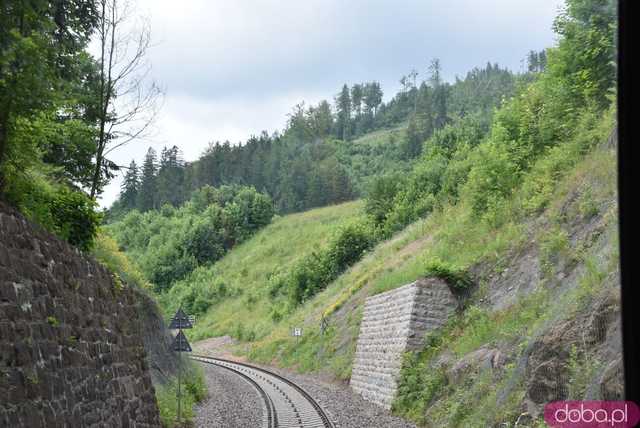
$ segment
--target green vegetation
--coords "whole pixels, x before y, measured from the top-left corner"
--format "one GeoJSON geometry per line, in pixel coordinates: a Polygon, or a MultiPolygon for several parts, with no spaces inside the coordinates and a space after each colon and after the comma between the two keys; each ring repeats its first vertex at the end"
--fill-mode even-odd
{"type": "Polygon", "coordinates": [[[484,68],[476,68],[452,84],[442,81],[440,61],[434,60],[425,74],[428,78],[419,83],[412,77],[402,77],[403,89],[387,102],[382,102],[382,90],[378,82],[357,83],[351,86],[344,85],[337,95],[333,108],[326,100],[308,108],[302,103],[295,106],[282,133],[255,135],[241,145],[232,145],[229,141],[213,143],[197,161],[186,165],[177,146],[163,149],[158,165],[155,151],[150,148],[140,171],[134,161],[128,168],[119,199],[108,212],[110,221],[120,220],[129,210],[137,209],[143,212],[160,208],[167,203],[176,207],[188,200],[193,192],[206,185],[217,187],[226,184],[250,185],[271,196],[279,213],[283,214],[347,201],[366,194],[374,176],[408,171],[422,152],[424,141],[448,125],[464,118],[486,131],[495,107],[499,106],[503,98],[511,96],[521,82],[528,82],[540,69],[539,65],[529,73],[518,76],[489,62],[484,68]]]}
{"type": "Polygon", "coordinates": [[[472,286],[472,280],[467,272],[460,268],[444,262],[436,258],[436,259],[428,261],[425,269],[424,276],[439,278],[445,280],[452,290],[457,291],[461,291],[472,286]]]}
{"type": "MultiPolygon", "coordinates": [[[[340,378],[349,378],[362,302],[366,296],[398,287],[426,274],[436,275],[463,286],[468,286],[467,271],[481,264],[498,273],[507,266],[513,254],[525,248],[532,239],[538,242],[542,264],[551,268],[583,258],[580,248],[569,248],[567,222],[596,215],[615,192],[615,154],[596,145],[606,141],[615,124],[610,93],[612,73],[601,73],[600,57],[590,57],[594,52],[614,58],[613,29],[598,20],[607,19],[608,5],[573,1],[558,21],[557,28],[572,28],[570,36],[561,31],[559,46],[545,51],[546,67],[518,87],[516,96],[505,101],[488,123],[478,116],[454,117],[427,139],[412,171],[404,177],[389,174],[372,183],[365,205],[366,216],[358,215],[349,227],[359,227],[376,245],[360,256],[349,257],[350,267],[337,276],[331,275],[326,260],[333,244],[269,271],[261,287],[250,285],[226,296],[204,316],[193,337],[228,334],[250,342],[249,357],[259,361],[293,367],[301,371],[325,370],[340,378]],[[577,41],[581,29],[598,39],[599,47],[595,51],[577,41]],[[302,290],[296,306],[277,297],[285,290],[302,290]],[[531,224],[541,216],[552,224],[531,237],[531,224]],[[303,326],[306,334],[297,342],[290,338],[290,326],[303,326]],[[330,326],[325,335],[319,335],[318,322],[322,316],[329,317],[330,326]],[[604,13],[584,20],[579,11],[586,7],[604,13]],[[577,81],[592,88],[606,88],[603,93],[579,89],[577,81]],[[573,216],[570,194],[581,194],[573,216]],[[242,322],[250,314],[251,323],[242,322]]],[[[459,358],[481,347],[507,343],[511,348],[519,350],[551,314],[575,310],[598,289],[584,285],[558,299],[543,287],[497,313],[473,304],[435,337],[430,339],[423,353],[409,358],[395,410],[417,421],[438,426],[475,426],[479,423],[513,419],[523,398],[523,383],[514,367],[508,364],[499,380],[483,373],[469,385],[445,385],[444,373],[429,368],[433,358],[448,349],[459,358]],[[507,391],[498,401],[497,390],[507,391]]],[[[240,255],[269,245],[267,238],[259,234],[222,260],[250,261],[240,255]]],[[[244,276],[253,277],[257,269],[247,262],[237,273],[240,285],[244,276]]],[[[295,217],[284,217],[277,224],[306,236],[292,221],[295,217]]],[[[583,284],[600,284],[604,275],[587,271],[583,284]]],[[[195,282],[190,277],[179,285],[183,291],[195,282]]],[[[211,267],[209,278],[214,277],[220,263],[211,267]]],[[[335,232],[334,243],[339,241],[340,233],[335,232]]],[[[608,227],[616,226],[611,216],[608,227]]]]}
{"type": "MultiPolygon", "coordinates": [[[[0,10],[0,193],[30,218],[82,250],[89,250],[112,271],[117,285],[123,281],[154,289],[165,311],[172,312],[180,305],[200,317],[191,339],[228,334],[247,343],[240,350],[253,359],[307,371],[324,370],[343,380],[349,377],[364,298],[430,275],[443,278],[455,289],[476,292],[449,324],[429,337],[423,351],[406,357],[395,411],[422,424],[437,426],[484,426],[516,418],[524,394],[524,379],[512,361],[495,377],[486,371],[458,383],[435,361],[445,353],[459,359],[484,347],[504,347],[517,358],[553,312],[576,313],[587,308],[616,263],[597,259],[587,244],[572,242],[572,222],[605,218],[607,227],[614,228],[611,206],[615,191],[615,156],[600,145],[615,126],[615,3],[610,0],[567,0],[565,9],[555,21],[558,45],[540,52],[529,52],[529,72],[517,75],[490,63],[451,83],[442,81],[440,61],[433,59],[421,83],[414,72],[401,78],[402,90],[385,103],[380,85],[376,81],[342,86],[332,107],[326,100],[313,106],[295,105],[283,133],[261,134],[238,146],[216,142],[197,161],[185,164],[178,147],[165,148],[159,156],[150,148],[141,169],[133,161],[127,170],[119,199],[104,217],[109,224],[100,229],[95,199],[119,167],[105,157],[118,143],[118,133],[105,133],[105,125],[120,123],[112,101],[114,82],[105,81],[104,64],[85,53],[89,37],[96,30],[104,44],[106,19],[90,1],[84,10],[74,2],[34,2],[0,10]],[[498,311],[479,304],[486,278],[470,276],[480,267],[500,275],[516,254],[534,247],[540,263],[541,284],[498,311]],[[583,263],[579,286],[558,295],[553,289],[563,268],[583,263]],[[304,326],[305,335],[297,342],[290,338],[291,326],[304,326]],[[321,335],[317,324],[322,317],[329,319],[329,329],[321,335]]],[[[598,364],[587,352],[572,351],[569,371],[587,373],[584,378],[574,376],[569,386],[573,394],[581,395],[598,364]]],[[[175,418],[174,384],[170,382],[157,393],[165,425],[175,418]]],[[[187,409],[204,396],[202,374],[195,373],[187,380],[187,409]]]]}
{"type": "Polygon", "coordinates": [[[252,188],[237,186],[222,186],[218,190],[206,185],[194,193],[190,201],[178,208],[168,205],[163,206],[161,210],[141,213],[136,210],[129,212],[121,221],[106,227],[130,257],[134,258],[144,274],[154,284],[156,292],[169,289],[174,282],[183,278],[196,268],[217,261],[230,249],[269,223],[274,214],[272,204],[269,197],[259,193],[252,188]]]}
{"type": "Polygon", "coordinates": [[[37,0],[26,2],[4,2],[0,8],[0,198],[15,206],[30,219],[82,250],[90,250],[102,219],[97,210],[96,199],[120,167],[107,157],[112,150],[129,142],[132,135],[139,136],[151,119],[145,117],[159,92],[155,85],[148,86],[144,80],[144,58],[148,43],[148,33],[138,25],[121,25],[130,14],[121,20],[111,19],[123,9],[114,0],[49,2],[37,0]],[[101,46],[97,58],[89,54],[88,46],[91,39],[101,46]]]}
{"type": "Polygon", "coordinates": [[[169,379],[166,384],[156,386],[156,398],[160,412],[162,426],[167,428],[190,425],[194,415],[194,405],[207,397],[207,390],[204,378],[204,372],[200,366],[193,364],[188,364],[188,371],[181,376],[181,389],[182,403],[181,412],[182,424],[177,426],[177,378],[169,379]]]}
{"type": "Polygon", "coordinates": [[[210,266],[203,266],[196,269],[182,281],[178,281],[168,292],[159,296],[159,301],[169,314],[181,304],[190,313],[199,314],[198,321],[194,329],[188,332],[190,338],[194,339],[227,334],[243,339],[250,337],[260,338],[269,333],[277,323],[278,313],[285,315],[289,310],[279,301],[272,302],[270,285],[279,277],[285,274],[301,260],[326,247],[334,229],[352,222],[361,215],[361,202],[352,202],[276,218],[272,223],[261,230],[250,239],[236,247],[218,262],[210,266]],[[200,310],[204,307],[209,307],[208,311],[200,310]]]}
{"type": "Polygon", "coordinates": [[[134,286],[144,289],[151,289],[151,285],[143,274],[138,268],[136,264],[133,264],[125,254],[119,250],[118,246],[115,240],[104,233],[99,233],[95,241],[95,245],[92,250],[92,254],[95,258],[115,275],[123,280],[128,284],[134,286]]]}
{"type": "Polygon", "coordinates": [[[280,295],[284,294],[288,296],[291,306],[297,305],[314,296],[346,269],[361,258],[364,253],[373,245],[374,241],[371,230],[366,224],[354,222],[341,227],[337,231],[333,236],[325,249],[312,253],[295,264],[293,268],[284,276],[280,276],[270,283],[270,296],[275,299],[280,295]]]}
{"type": "Polygon", "coordinates": [[[383,129],[371,132],[351,141],[333,140],[338,161],[345,169],[357,195],[365,195],[371,184],[377,176],[391,174],[401,171],[410,170],[414,159],[407,159],[404,153],[403,145],[406,141],[406,123],[401,123],[398,127],[383,129]]]}

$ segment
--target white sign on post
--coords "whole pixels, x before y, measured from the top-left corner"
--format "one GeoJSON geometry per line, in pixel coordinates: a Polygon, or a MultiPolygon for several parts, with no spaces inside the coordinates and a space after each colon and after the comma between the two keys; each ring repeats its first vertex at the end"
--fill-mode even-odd
{"type": "Polygon", "coordinates": [[[302,329],[298,327],[297,327],[293,329],[293,336],[298,337],[302,335],[302,329]]]}

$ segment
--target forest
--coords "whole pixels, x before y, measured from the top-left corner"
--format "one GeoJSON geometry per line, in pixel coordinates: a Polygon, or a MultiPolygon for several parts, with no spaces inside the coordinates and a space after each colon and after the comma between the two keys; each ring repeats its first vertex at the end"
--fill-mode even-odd
{"type": "Polygon", "coordinates": [[[484,129],[488,127],[489,117],[502,98],[512,95],[519,84],[544,68],[544,60],[538,60],[538,53],[531,51],[530,73],[520,76],[491,63],[472,70],[452,84],[442,81],[440,61],[434,59],[424,74],[429,78],[421,82],[416,81],[417,72],[401,78],[402,90],[386,103],[382,102],[383,94],[379,82],[356,83],[349,87],[346,83],[335,96],[333,104],[323,100],[316,106],[305,106],[304,102],[293,107],[285,129],[252,137],[242,144],[234,145],[229,141],[212,143],[199,159],[187,164],[182,160],[178,146],[163,149],[159,162],[153,148],[149,150],[141,167],[132,162],[126,171],[121,196],[110,210],[110,218],[118,218],[131,209],[143,211],[160,208],[165,202],[177,207],[195,190],[205,185],[241,184],[251,186],[271,196],[279,213],[289,213],[346,201],[363,196],[373,175],[408,167],[422,153],[422,142],[447,124],[472,115],[484,129]],[[371,132],[399,127],[406,131],[397,139],[390,138],[378,147],[358,143],[358,138],[371,132]],[[393,162],[394,170],[381,171],[376,166],[384,159],[393,162]]]}

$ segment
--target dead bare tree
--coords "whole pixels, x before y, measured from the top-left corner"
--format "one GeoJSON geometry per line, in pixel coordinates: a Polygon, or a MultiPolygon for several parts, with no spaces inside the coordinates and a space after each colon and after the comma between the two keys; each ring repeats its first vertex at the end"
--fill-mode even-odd
{"type": "Polygon", "coordinates": [[[150,29],[147,21],[130,22],[134,15],[130,4],[125,0],[100,0],[100,20],[98,28],[98,40],[100,51],[99,65],[98,106],[98,131],[94,173],[92,179],[90,196],[94,198],[99,194],[105,182],[112,177],[111,171],[118,167],[106,157],[111,152],[135,140],[145,138],[158,113],[163,92],[155,82],[149,82],[149,74],[151,67],[146,57],[150,44],[150,29]]]}

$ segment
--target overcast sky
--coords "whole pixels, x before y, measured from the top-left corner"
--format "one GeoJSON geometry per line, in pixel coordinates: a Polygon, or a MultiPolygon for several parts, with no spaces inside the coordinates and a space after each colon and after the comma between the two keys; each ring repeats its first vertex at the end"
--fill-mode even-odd
{"type": "MultiPolygon", "coordinates": [[[[126,166],[134,158],[140,165],[148,147],[152,146],[159,152],[163,146],[176,145],[181,148],[187,161],[196,160],[210,142],[228,140],[236,144],[263,130],[282,130],[292,106],[301,101],[313,104],[323,99],[331,100],[343,84],[374,80],[381,82],[386,100],[399,89],[399,78],[415,67],[423,78],[430,59],[440,58],[445,79],[451,81],[474,67],[494,62],[520,72],[526,52],[551,46],[555,39],[551,29],[552,22],[562,4],[562,0],[302,0],[188,0],[181,2],[162,0],[138,0],[137,11],[149,18],[154,46],[149,52],[153,78],[167,91],[152,139],[132,143],[110,156],[115,161],[126,166]]],[[[102,206],[109,206],[117,197],[121,180],[119,176],[107,187],[101,201],[102,206]]]]}

